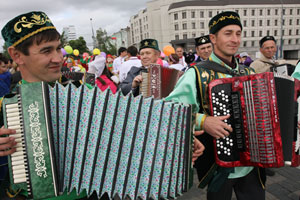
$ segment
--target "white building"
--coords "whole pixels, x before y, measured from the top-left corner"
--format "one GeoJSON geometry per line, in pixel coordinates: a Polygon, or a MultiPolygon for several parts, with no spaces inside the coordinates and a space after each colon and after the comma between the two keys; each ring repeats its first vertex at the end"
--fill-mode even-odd
{"type": "Polygon", "coordinates": [[[77,39],[75,26],[74,25],[70,25],[67,27],[63,27],[63,31],[66,37],[67,41],[74,40],[76,40],[77,39]]]}
{"type": "Polygon", "coordinates": [[[117,32],[112,35],[113,40],[111,40],[112,44],[116,45],[116,48],[119,49],[120,47],[124,47],[127,48],[131,42],[130,35],[130,28],[128,27],[126,28],[124,28],[117,32]]]}
{"type": "Polygon", "coordinates": [[[246,51],[254,58],[259,48],[259,40],[266,35],[272,35],[276,38],[278,47],[280,47],[281,33],[282,29],[283,49],[284,58],[289,59],[298,59],[300,56],[300,40],[299,36],[300,30],[300,0],[254,0],[250,1],[240,0],[199,0],[195,1],[165,0],[154,0],[147,2],[147,8],[130,18],[132,44],[138,44],[142,39],[149,38],[158,39],[161,50],[166,45],[170,44],[183,46],[185,50],[194,49],[194,38],[204,35],[209,33],[208,26],[209,20],[218,13],[224,11],[235,11],[239,13],[243,26],[243,32],[240,52],[246,51]]]}

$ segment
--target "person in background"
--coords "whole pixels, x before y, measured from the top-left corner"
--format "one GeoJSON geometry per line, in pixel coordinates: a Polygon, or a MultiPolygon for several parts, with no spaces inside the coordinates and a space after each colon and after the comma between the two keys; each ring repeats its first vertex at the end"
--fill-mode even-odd
{"type": "Polygon", "coordinates": [[[108,54],[106,57],[106,65],[107,69],[111,72],[113,72],[113,63],[114,59],[112,55],[108,54]]]}
{"type": "Polygon", "coordinates": [[[195,39],[195,43],[197,55],[198,56],[195,62],[199,62],[207,60],[211,54],[213,49],[212,46],[209,36],[210,35],[206,35],[196,38],[195,39]]]}
{"type": "Polygon", "coordinates": [[[169,68],[175,69],[180,71],[183,70],[184,66],[180,63],[179,62],[179,58],[177,54],[171,54],[168,58],[169,68]]]}
{"type": "Polygon", "coordinates": [[[120,82],[121,82],[126,79],[128,71],[134,66],[136,67],[140,67],[142,66],[141,61],[137,56],[138,52],[137,48],[134,46],[129,46],[127,50],[127,54],[128,60],[124,62],[121,66],[119,76],[120,82]]]}
{"type": "Polygon", "coordinates": [[[274,57],[277,51],[276,42],[275,38],[272,36],[265,36],[259,41],[260,47],[261,56],[253,62],[251,63],[250,68],[251,66],[254,70],[255,68],[256,73],[269,72],[271,67],[279,64],[274,60],[274,57]]]}
{"type": "Polygon", "coordinates": [[[184,51],[182,47],[181,46],[177,46],[179,47],[176,47],[175,52],[177,54],[179,58],[179,63],[185,67],[187,67],[187,63],[185,61],[185,57],[182,55],[184,55],[184,51]]]}
{"type": "Polygon", "coordinates": [[[125,62],[125,58],[127,55],[127,49],[125,47],[121,47],[118,49],[118,53],[119,57],[118,56],[115,60],[114,58],[113,65],[113,73],[117,75],[119,75],[120,69],[123,62],[125,62]]]}
{"type": "Polygon", "coordinates": [[[11,76],[12,76],[10,72],[9,71],[7,63],[8,63],[8,59],[6,59],[1,53],[0,56],[0,98],[2,97],[10,92],[11,76]]]}
{"type": "Polygon", "coordinates": [[[243,52],[239,54],[240,59],[240,63],[248,67],[250,66],[250,65],[253,61],[250,56],[249,56],[247,52],[243,52]]]}

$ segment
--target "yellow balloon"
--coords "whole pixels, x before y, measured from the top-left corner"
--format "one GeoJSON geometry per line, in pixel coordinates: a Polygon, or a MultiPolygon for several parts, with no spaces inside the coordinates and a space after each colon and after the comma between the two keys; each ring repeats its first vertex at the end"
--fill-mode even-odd
{"type": "Polygon", "coordinates": [[[163,48],[163,52],[166,56],[170,56],[171,54],[175,54],[175,50],[172,46],[168,45],[163,48]]]}
{"type": "Polygon", "coordinates": [[[93,51],[93,55],[98,55],[102,52],[97,48],[95,48],[93,51]]]}
{"type": "Polygon", "coordinates": [[[74,55],[77,56],[79,55],[79,50],[78,49],[74,49],[73,52],[74,55]]]}
{"type": "Polygon", "coordinates": [[[68,45],[64,47],[64,48],[67,53],[68,54],[72,54],[73,52],[73,48],[70,46],[68,45]]]}

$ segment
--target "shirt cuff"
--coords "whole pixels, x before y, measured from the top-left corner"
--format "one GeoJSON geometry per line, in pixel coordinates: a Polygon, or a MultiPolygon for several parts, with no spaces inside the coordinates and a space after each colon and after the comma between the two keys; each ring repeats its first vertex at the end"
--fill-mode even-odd
{"type": "Polygon", "coordinates": [[[203,130],[203,128],[204,122],[207,116],[208,115],[197,113],[196,116],[196,121],[195,119],[196,123],[195,130],[203,130]]]}

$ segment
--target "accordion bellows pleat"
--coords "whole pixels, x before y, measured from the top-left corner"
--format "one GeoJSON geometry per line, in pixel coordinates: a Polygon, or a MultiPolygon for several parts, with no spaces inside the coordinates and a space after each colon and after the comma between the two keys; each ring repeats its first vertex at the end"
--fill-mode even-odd
{"type": "MultiPolygon", "coordinates": [[[[118,196],[122,199],[128,198],[133,199],[164,199],[175,198],[188,190],[192,184],[192,171],[191,160],[192,148],[191,125],[191,106],[140,96],[134,98],[131,93],[125,97],[120,91],[114,94],[108,89],[103,92],[96,87],[91,89],[84,86],[77,87],[71,84],[64,86],[57,83],[52,87],[43,82],[21,85],[19,94],[11,98],[5,98],[3,107],[5,112],[9,113],[7,106],[18,103],[21,110],[24,125],[23,129],[26,149],[25,163],[28,173],[28,179],[25,183],[15,184],[15,187],[26,189],[34,199],[48,198],[66,192],[70,193],[75,189],[78,194],[84,192],[89,196],[95,191],[100,198],[106,192],[110,198],[118,196]]],[[[14,171],[10,169],[11,181],[14,182],[14,171]]]]}

